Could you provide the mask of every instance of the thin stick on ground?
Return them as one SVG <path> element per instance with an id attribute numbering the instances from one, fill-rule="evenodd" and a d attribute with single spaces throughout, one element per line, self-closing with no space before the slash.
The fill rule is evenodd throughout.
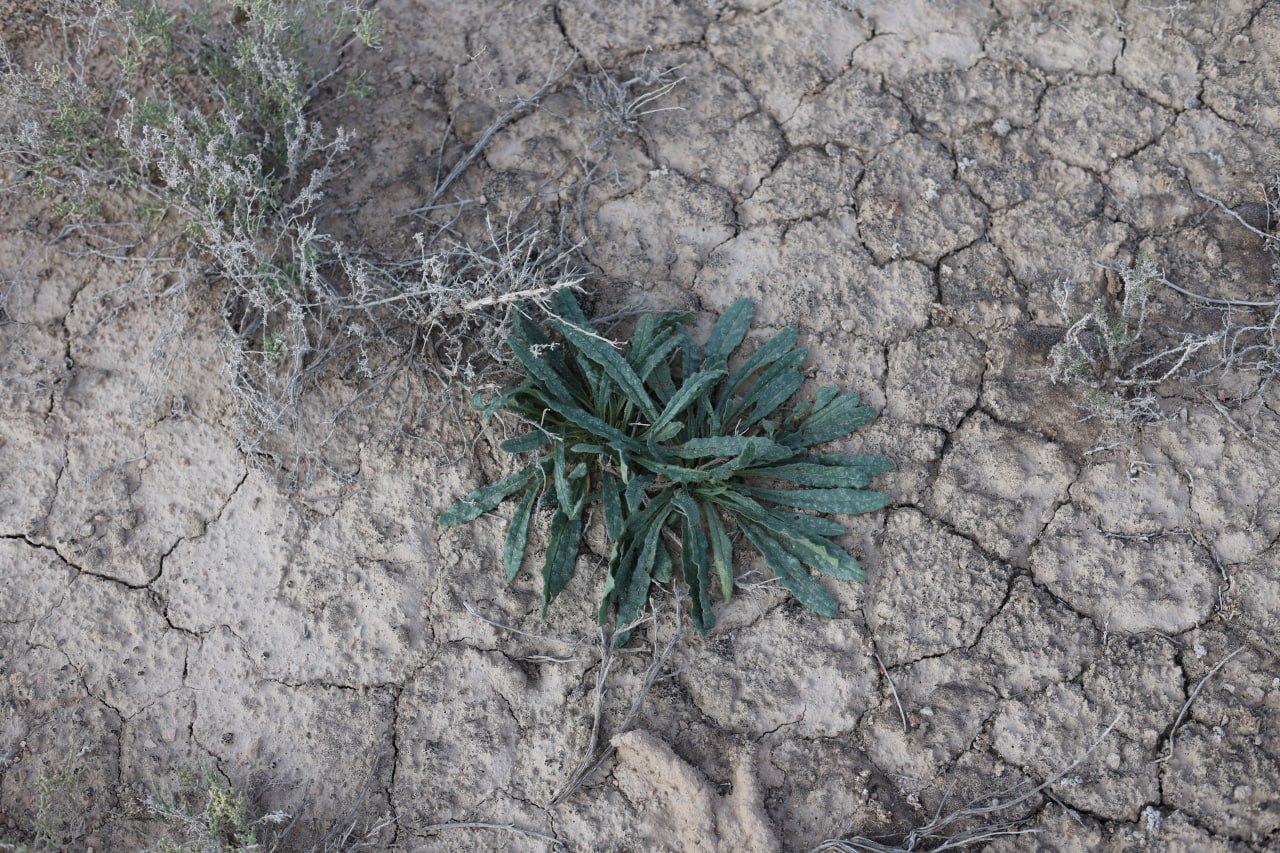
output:
<path id="1" fill-rule="evenodd" d="M 1017 826 L 1025 817 L 982 824 L 974 827 L 952 831 L 952 827 L 967 820 L 986 817 L 1011 810 L 1044 792 L 1085 762 L 1114 729 L 1125 714 L 1121 711 L 1082 754 L 1041 783 L 1020 793 L 1018 785 L 982 799 L 995 799 L 991 805 L 977 806 L 978 799 L 964 807 L 941 817 L 936 817 L 929 824 L 912 830 L 903 836 L 899 844 L 888 844 L 863 836 L 825 841 L 812 851 L 836 851 L 840 853 L 914 853 L 918 851 L 939 851 L 959 849 L 989 842 L 1000 837 L 1035 834 L 1037 828 Z"/>
<path id="2" fill-rule="evenodd" d="M 909 733 L 909 725 L 902 705 L 892 679 L 887 668 L 877 653 L 873 652 L 873 656 L 880 668 L 881 672 L 884 676 L 890 690 L 902 722 L 904 733 Z"/>
<path id="3" fill-rule="evenodd" d="M 1221 660 L 1204 675 L 1193 689 L 1181 709 L 1167 736 L 1168 750 L 1166 754 L 1154 760 L 1153 763 L 1161 763 L 1169 760 L 1173 757 L 1174 747 L 1174 739 L 1176 732 L 1183 722 L 1192 704 L 1199 694 L 1206 683 L 1233 658 L 1246 647 L 1240 646 Z"/>
<path id="4" fill-rule="evenodd" d="M 558 56 L 552 63 L 552 70 L 539 88 L 529 96 L 518 98 L 507 111 L 490 124 L 479 138 L 453 167 L 446 176 L 438 181 L 427 204 L 421 207 L 406 211 L 401 216 L 421 215 L 438 208 L 440 200 L 457 179 L 485 149 L 494 135 L 512 121 L 539 106 L 546 95 L 553 90 L 577 62 L 578 57 L 575 53 L 562 68 Z"/>

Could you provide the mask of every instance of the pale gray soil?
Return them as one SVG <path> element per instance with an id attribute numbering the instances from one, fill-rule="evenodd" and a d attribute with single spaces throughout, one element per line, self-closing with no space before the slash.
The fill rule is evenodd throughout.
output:
<path id="1" fill-rule="evenodd" d="M 417 436 L 383 444 L 377 414 L 339 434 L 324 451 L 337 470 L 292 496 L 238 449 L 217 346 L 218 319 L 199 306 L 180 334 L 183 362 L 160 374 L 151 354 L 175 322 L 154 304 L 115 309 L 132 269 L 46 242 L 31 210 L 3 216 L 0 278 L 13 280 L 0 349 L 0 830 L 30 827 L 39 772 L 79 752 L 86 850 L 132 850 L 147 843 L 137 799 L 174 767 L 215 766 L 240 786 L 274 782 L 261 804 L 303 814 L 295 839 L 310 842 L 347 811 L 394 817 L 383 843 L 401 850 L 547 850 L 547 842 L 514 833 L 428 826 L 457 820 L 508 824 L 558 838 L 571 850 L 805 850 L 835 835 L 901 833 L 951 806 L 1050 774 L 1084 752 L 1118 714 L 1120 722 L 1086 762 L 1020 811 L 1041 834 L 993 844 L 988 850 L 1234 851 L 1276 849 L 1280 827 L 1280 390 L 1242 435 L 1194 388 L 1172 389 L 1174 418 L 1114 447 L 1043 372 L 1063 324 L 1050 295 L 1055 279 L 1075 278 L 1086 300 L 1115 286 L 1107 270 L 1151 250 L 1173 282 L 1217 296 L 1272 300 L 1271 263 L 1256 237 L 1194 195 L 1194 188 L 1254 216 L 1280 144 L 1280 5 L 1256 2 L 823 2 L 426 2 L 383 0 L 385 48 L 359 55 L 375 93 L 327 115 L 360 133 L 331 228 L 375 242 L 408 245 L 413 226 L 391 217 L 423 202 L 446 121 L 472 142 L 512 96 L 530 93 L 575 53 L 621 77 L 677 65 L 683 82 L 612 149 L 584 213 L 598 314 L 635 306 L 691 308 L 704 326 L 738 297 L 756 299 L 758 334 L 799 323 L 813 381 L 859 391 L 884 413 L 844 447 L 893 457 L 891 509 L 857 520 L 845 544 L 865 559 L 866 584 L 828 584 L 844 610 L 836 621 L 811 616 L 774 588 L 750 589 L 716 610 L 720 625 L 705 639 L 688 630 L 617 754 L 564 804 L 548 806 L 588 743 L 598 661 L 593 630 L 599 559 L 587 556 L 544 625 L 529 575 L 506 586 L 500 567 L 504 512 L 446 531 L 433 517 L 507 463 L 464 411 L 413 425 Z M 541 193 L 548 223 L 594 132 L 568 86 L 499 134 L 457 192 L 483 195 L 495 211 Z M 643 635 L 611 673 L 603 737 L 615 735 L 651 658 Z M 1244 648 L 1206 682 L 1171 739 L 1173 724 L 1198 682 L 1236 648 Z"/>

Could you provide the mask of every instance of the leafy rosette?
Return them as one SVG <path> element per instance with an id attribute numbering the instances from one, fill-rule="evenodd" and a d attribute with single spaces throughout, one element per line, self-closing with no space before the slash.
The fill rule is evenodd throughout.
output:
<path id="1" fill-rule="evenodd" d="M 468 522 L 510 498 L 518 499 L 502 553 L 508 578 L 514 579 L 522 566 L 532 516 L 540 509 L 552 515 L 541 575 L 543 612 L 574 575 L 588 507 L 599 512 L 609 544 L 608 572 L 598 613 L 602 625 L 613 612 L 618 627 L 632 624 L 641 614 L 653 583 L 668 583 L 678 572 L 688 589 L 694 625 L 703 633 L 713 626 L 712 577 L 727 602 L 734 590 L 734 530 L 761 554 L 765 563 L 801 604 L 826 617 L 838 614 L 837 602 L 811 572 L 842 580 L 860 580 L 864 576 L 858 561 L 832 540 L 846 533 L 842 525 L 819 514 L 852 515 L 884 508 L 889 496 L 865 488 L 872 478 L 891 469 L 890 461 L 878 456 L 815 453 L 812 448 L 847 435 L 870 422 L 877 414 L 854 394 L 822 387 L 811 400 L 794 401 L 804 382 L 801 368 L 808 350 L 796 347 L 797 328 L 785 327 L 744 360 L 733 358 L 747 333 L 754 312 L 751 300 L 738 300 L 719 318 L 702 348 L 689 334 L 686 315 L 654 314 L 641 317 L 625 351 L 596 332 L 569 291 L 561 291 L 544 329 L 520 317 L 508 342 L 526 377 L 482 406 L 487 416 L 500 410 L 516 414 L 529 430 L 501 444 L 508 453 L 538 455 L 525 469 L 469 493 L 438 519 L 443 526 Z"/>

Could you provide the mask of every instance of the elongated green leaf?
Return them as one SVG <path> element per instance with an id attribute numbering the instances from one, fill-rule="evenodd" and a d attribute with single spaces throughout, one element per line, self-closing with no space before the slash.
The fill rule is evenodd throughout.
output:
<path id="1" fill-rule="evenodd" d="M 671 509 L 668 502 L 658 511 L 653 513 L 643 539 L 643 545 L 629 579 L 627 589 L 618 606 L 617 623 L 620 628 L 636 621 L 647 599 L 656 555 L 660 547 L 661 532 L 665 525 L 667 516 Z"/>
<path id="2" fill-rule="evenodd" d="M 689 459 L 724 457 L 736 457 L 750 451 L 757 461 L 784 459 L 796 455 L 796 450 L 781 445 L 769 438 L 757 436 L 715 436 L 702 438 L 691 438 L 680 444 L 666 449 L 673 456 Z"/>
<path id="3" fill-rule="evenodd" d="M 569 452 L 580 454 L 605 455 L 608 451 L 603 445 L 584 443 L 579 442 L 574 444 L 568 448 Z"/>
<path id="4" fill-rule="evenodd" d="M 589 328 L 590 324 L 578 303 L 576 297 L 570 289 L 563 289 L 556 292 L 552 298 L 553 306 L 555 314 L 567 321 L 583 328 Z"/>
<path id="5" fill-rule="evenodd" d="M 581 515 L 565 516 L 562 511 L 558 511 L 552 521 L 550 539 L 543 574 L 542 616 L 545 618 L 549 603 L 561 592 L 573 575 L 581 537 Z"/>
<path id="6" fill-rule="evenodd" d="M 876 411 L 873 407 L 859 405 L 860 399 L 857 394 L 847 394 L 838 397 L 822 410 L 809 416 L 794 430 L 778 437 L 780 442 L 793 446 L 807 447 L 845 436 L 875 419 Z"/>
<path id="7" fill-rule="evenodd" d="M 575 399 L 573 392 L 565 381 L 545 359 L 535 354 L 521 341 L 512 336 L 508 340 L 512 353 L 530 375 L 536 379 L 551 398 L 571 405 Z"/>
<path id="8" fill-rule="evenodd" d="M 611 472 L 605 472 L 601 479 L 601 499 L 607 537 L 616 545 L 622 534 L 624 519 L 621 501 L 621 488 L 618 480 Z"/>
<path id="9" fill-rule="evenodd" d="M 658 419 L 659 413 L 643 383 L 632 368 L 611 343 L 601 338 L 588 328 L 583 328 L 564 321 L 557 321 L 555 325 L 558 331 L 582 353 L 600 366 L 617 385 L 624 395 L 651 421 Z"/>
<path id="10" fill-rule="evenodd" d="M 750 476 L 789 481 L 802 486 L 825 487 L 847 487 L 860 488 L 866 485 L 871 477 L 888 469 L 871 463 L 844 466 L 805 461 L 801 462 L 744 469 L 741 473 L 745 476 Z M 878 457 L 862 457 L 870 461 Z"/>
<path id="11" fill-rule="evenodd" d="M 759 394 L 754 397 L 754 406 L 746 418 L 738 425 L 738 429 L 745 430 L 756 424 L 775 411 L 795 394 L 803 384 L 804 379 L 798 370 L 789 370 L 781 373 L 759 387 Z M 767 431 L 772 432 L 772 427 L 767 427 Z M 792 354 L 803 354 L 803 350 Z"/>
<path id="12" fill-rule="evenodd" d="M 510 523 L 504 544 L 503 555 L 504 565 L 508 581 L 513 580 L 519 572 L 525 551 L 529 524 L 540 491 L 539 484 L 530 484 L 518 506 Z"/>
<path id="13" fill-rule="evenodd" d="M 850 581 L 861 581 L 866 578 L 859 561 L 834 543 L 823 540 L 821 544 L 828 552 L 834 562 L 824 562 L 820 564 L 812 564 L 815 569 L 835 579 Z"/>
<path id="14" fill-rule="evenodd" d="M 770 514 L 784 521 L 793 528 L 813 537 L 835 537 L 844 535 L 847 531 L 844 526 L 835 521 L 826 518 L 770 507 L 766 511 Z"/>
<path id="15" fill-rule="evenodd" d="M 443 526 L 453 526 L 473 520 L 482 514 L 494 508 L 507 497 L 524 487 L 535 475 L 537 471 L 536 466 L 532 466 L 519 472 L 475 490 L 453 505 L 439 517 L 438 523 Z"/>
<path id="16" fill-rule="evenodd" d="M 707 538 L 702 521 L 702 515 L 697 502 L 681 490 L 673 499 L 673 504 L 683 517 L 681 529 L 681 548 L 685 582 L 690 592 L 691 612 L 695 627 L 704 635 L 716 622 L 711 608 Z"/>
<path id="17" fill-rule="evenodd" d="M 698 469 L 660 462 L 650 459 L 637 457 L 636 463 L 675 482 L 688 484 L 708 481 L 715 478 L 715 473 L 711 470 Z"/>
<path id="18" fill-rule="evenodd" d="M 676 392 L 676 388 L 672 376 L 670 363 L 667 359 L 654 366 L 647 378 L 647 384 L 658 401 L 664 406 Z"/>
<path id="19" fill-rule="evenodd" d="M 625 491 L 625 497 L 628 510 L 633 513 L 640 509 L 647 489 L 654 483 L 655 479 L 652 475 L 639 474 L 632 477 L 627 484 Z"/>
<path id="20" fill-rule="evenodd" d="M 529 383 L 523 383 L 522 385 L 512 388 L 505 389 L 486 402 L 478 394 L 473 398 L 472 403 L 473 407 L 481 412 L 482 418 L 487 421 L 494 414 L 507 406 L 510 401 L 528 389 Z"/>
<path id="21" fill-rule="evenodd" d="M 631 338 L 626 357 L 633 368 L 639 373 L 641 364 L 647 359 L 658 338 L 661 314 L 645 314 L 640 317 Z"/>
<path id="22" fill-rule="evenodd" d="M 615 449 L 643 452 L 644 448 L 642 444 L 591 413 L 574 404 L 550 398 L 547 402 L 548 407 L 598 437 L 607 439 Z"/>
<path id="23" fill-rule="evenodd" d="M 654 568 L 652 572 L 652 579 L 659 583 L 669 583 L 673 575 L 673 565 L 671 557 L 666 547 L 659 546 L 655 555 Z"/>
<path id="24" fill-rule="evenodd" d="M 819 488 L 787 490 L 743 486 L 741 491 L 745 494 L 762 500 L 806 510 L 850 515 L 874 511 L 888 505 L 889 495 L 874 491 L 838 488 L 823 489 Z"/>
<path id="25" fill-rule="evenodd" d="M 799 370 L 808 354 L 806 349 L 796 349 L 788 352 L 773 361 L 762 369 L 736 403 L 728 408 L 725 413 L 725 422 L 730 423 L 746 414 L 766 396 L 775 397 L 779 387 L 793 386 L 797 390 L 803 383 L 803 377 Z M 757 417 L 752 423 L 761 419 Z"/>
<path id="26" fill-rule="evenodd" d="M 560 505 L 566 513 L 575 504 L 576 499 L 569 482 L 565 449 L 563 441 L 558 441 L 553 448 L 551 457 L 553 465 L 553 485 Z"/>
<path id="27" fill-rule="evenodd" d="M 722 314 L 713 327 L 704 348 L 703 362 L 707 367 L 723 366 L 730 355 L 744 340 L 754 313 L 754 305 L 751 299 L 744 298 L 736 301 Z"/>
<path id="28" fill-rule="evenodd" d="M 815 535 L 809 531 L 814 526 L 809 522 L 812 518 L 765 508 L 749 498 L 736 495 L 729 499 L 726 505 L 739 521 L 746 521 L 767 530 L 779 544 L 801 561 L 804 565 L 834 577 L 859 580 L 861 576 L 860 568 L 854 560 L 841 549 L 826 540 L 823 535 Z"/>
<path id="29" fill-rule="evenodd" d="M 824 386 L 818 389 L 813 402 L 813 410 L 815 413 L 823 409 L 835 399 L 839 394 L 839 389 L 832 386 Z"/>
<path id="30" fill-rule="evenodd" d="M 530 348 L 549 345 L 550 341 L 541 328 L 532 322 L 521 312 L 515 312 L 512 322 L 512 335 Z"/>
<path id="31" fill-rule="evenodd" d="M 667 360 L 672 352 L 680 343 L 679 336 L 672 331 L 658 344 L 637 369 L 638 376 L 643 381 L 648 381 L 656 368 Z"/>
<path id="32" fill-rule="evenodd" d="M 862 580 L 863 576 L 859 564 L 842 549 L 825 539 L 809 536 L 797 528 L 784 525 L 779 528 L 768 528 L 776 541 L 798 559 L 805 566 L 837 579 L 846 580 Z"/>
<path id="33" fill-rule="evenodd" d="M 838 604 L 821 584 L 811 577 L 797 559 L 776 541 L 767 530 L 751 523 L 739 520 L 739 525 L 745 535 L 760 552 L 781 583 L 790 591 L 802 605 L 823 616 L 836 617 L 839 613 Z"/>
<path id="34" fill-rule="evenodd" d="M 731 374 L 717 403 L 716 410 L 723 416 L 732 396 L 743 382 L 758 370 L 772 363 L 789 351 L 796 342 L 798 332 L 796 326 L 788 326 L 775 335 L 747 359 L 738 370 Z"/>
<path id="35" fill-rule="evenodd" d="M 671 398 L 658 418 L 654 420 L 646 434 L 651 436 L 668 425 L 687 408 L 699 399 L 706 396 L 711 388 L 724 374 L 724 368 L 717 368 L 702 371 L 689 378 Z"/>
<path id="36" fill-rule="evenodd" d="M 734 588 L 732 544 L 717 511 L 711 506 L 704 507 L 712 555 L 712 563 L 718 577 L 722 593 L 722 598 L 726 603 L 730 600 Z"/>
<path id="37" fill-rule="evenodd" d="M 684 425 L 678 422 L 664 424 L 656 430 L 651 429 L 646 432 L 645 437 L 650 444 L 669 440 L 678 434 Z"/>
<path id="38" fill-rule="evenodd" d="M 605 625 L 620 591 L 625 592 L 628 586 L 630 576 L 637 554 L 635 547 L 622 547 L 622 543 L 615 543 L 614 553 L 609 562 L 603 593 L 598 609 L 598 624 Z"/>
<path id="39" fill-rule="evenodd" d="M 537 449 L 546 445 L 551 440 L 545 431 L 536 430 L 504 441 L 499 446 L 504 451 L 510 453 L 521 453 Z"/>

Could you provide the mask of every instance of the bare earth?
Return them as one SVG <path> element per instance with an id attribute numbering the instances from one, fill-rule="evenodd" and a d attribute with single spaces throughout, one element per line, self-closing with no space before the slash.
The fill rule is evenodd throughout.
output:
<path id="1" fill-rule="evenodd" d="M 1192 193 L 1198 189 L 1251 216 L 1280 148 L 1280 4 L 1255 2 L 822 2 L 423 2 L 382 0 L 385 47 L 359 55 L 375 93 L 324 116 L 360 133 L 338 205 L 357 208 L 329 228 L 407 245 L 413 226 L 391 217 L 423 202 L 446 121 L 472 142 L 511 97 L 530 93 L 575 53 L 621 77 L 677 65 L 683 82 L 613 148 L 609 175 L 591 189 L 584 218 L 598 315 L 636 306 L 690 308 L 704 325 L 743 295 L 757 300 L 756 339 L 790 322 L 800 325 L 814 382 L 860 391 L 883 415 L 844 446 L 893 458 L 891 509 L 858 519 L 846 543 L 867 565 L 866 584 L 827 583 L 843 606 L 840 620 L 813 617 L 769 585 L 736 595 L 706 639 L 686 631 L 628 734 L 618 731 L 653 655 L 644 631 L 611 670 L 601 722 L 617 753 L 563 804 L 548 806 L 589 743 L 599 659 L 594 623 L 600 560 L 588 557 L 543 624 L 530 574 L 506 586 L 500 567 L 504 510 L 462 528 L 437 528 L 435 515 L 507 464 L 467 411 L 419 423 L 414 436 L 382 443 L 376 413 L 337 436 L 325 452 L 343 476 L 316 477 L 294 497 L 237 448 L 212 309 L 194 305 L 172 371 L 150 358 L 175 321 L 153 304 L 113 310 L 132 270 L 47 241 L 21 209 L 0 219 L 0 279 L 14 281 L 0 343 L 0 829 L 31 826 L 38 773 L 78 753 L 86 850 L 138 850 L 150 836 L 137 800 L 175 768 L 216 767 L 270 808 L 303 815 L 294 838 L 302 846 L 346 813 L 394 816 L 382 843 L 403 850 L 547 850 L 551 842 L 518 832 L 433 825 L 483 821 L 544 834 L 576 850 L 807 850 L 837 835 L 902 833 L 968 801 L 1051 776 L 1119 722 L 1084 763 L 1019 811 L 1041 833 L 992 843 L 986 850 L 1231 851 L 1276 849 L 1280 839 L 1280 393 L 1273 387 L 1247 438 L 1195 388 L 1168 402 L 1176 417 L 1113 447 L 1043 372 L 1064 323 L 1050 297 L 1055 279 L 1075 278 L 1087 299 L 1115 287 L 1114 268 L 1150 250 L 1173 282 L 1217 296 L 1271 300 L 1271 256 L 1253 234 Z M 494 209 L 574 182 L 588 134 L 570 86 L 497 135 L 459 193 L 483 195 Z M 659 644 L 670 632 L 670 606 L 660 600 Z"/>

